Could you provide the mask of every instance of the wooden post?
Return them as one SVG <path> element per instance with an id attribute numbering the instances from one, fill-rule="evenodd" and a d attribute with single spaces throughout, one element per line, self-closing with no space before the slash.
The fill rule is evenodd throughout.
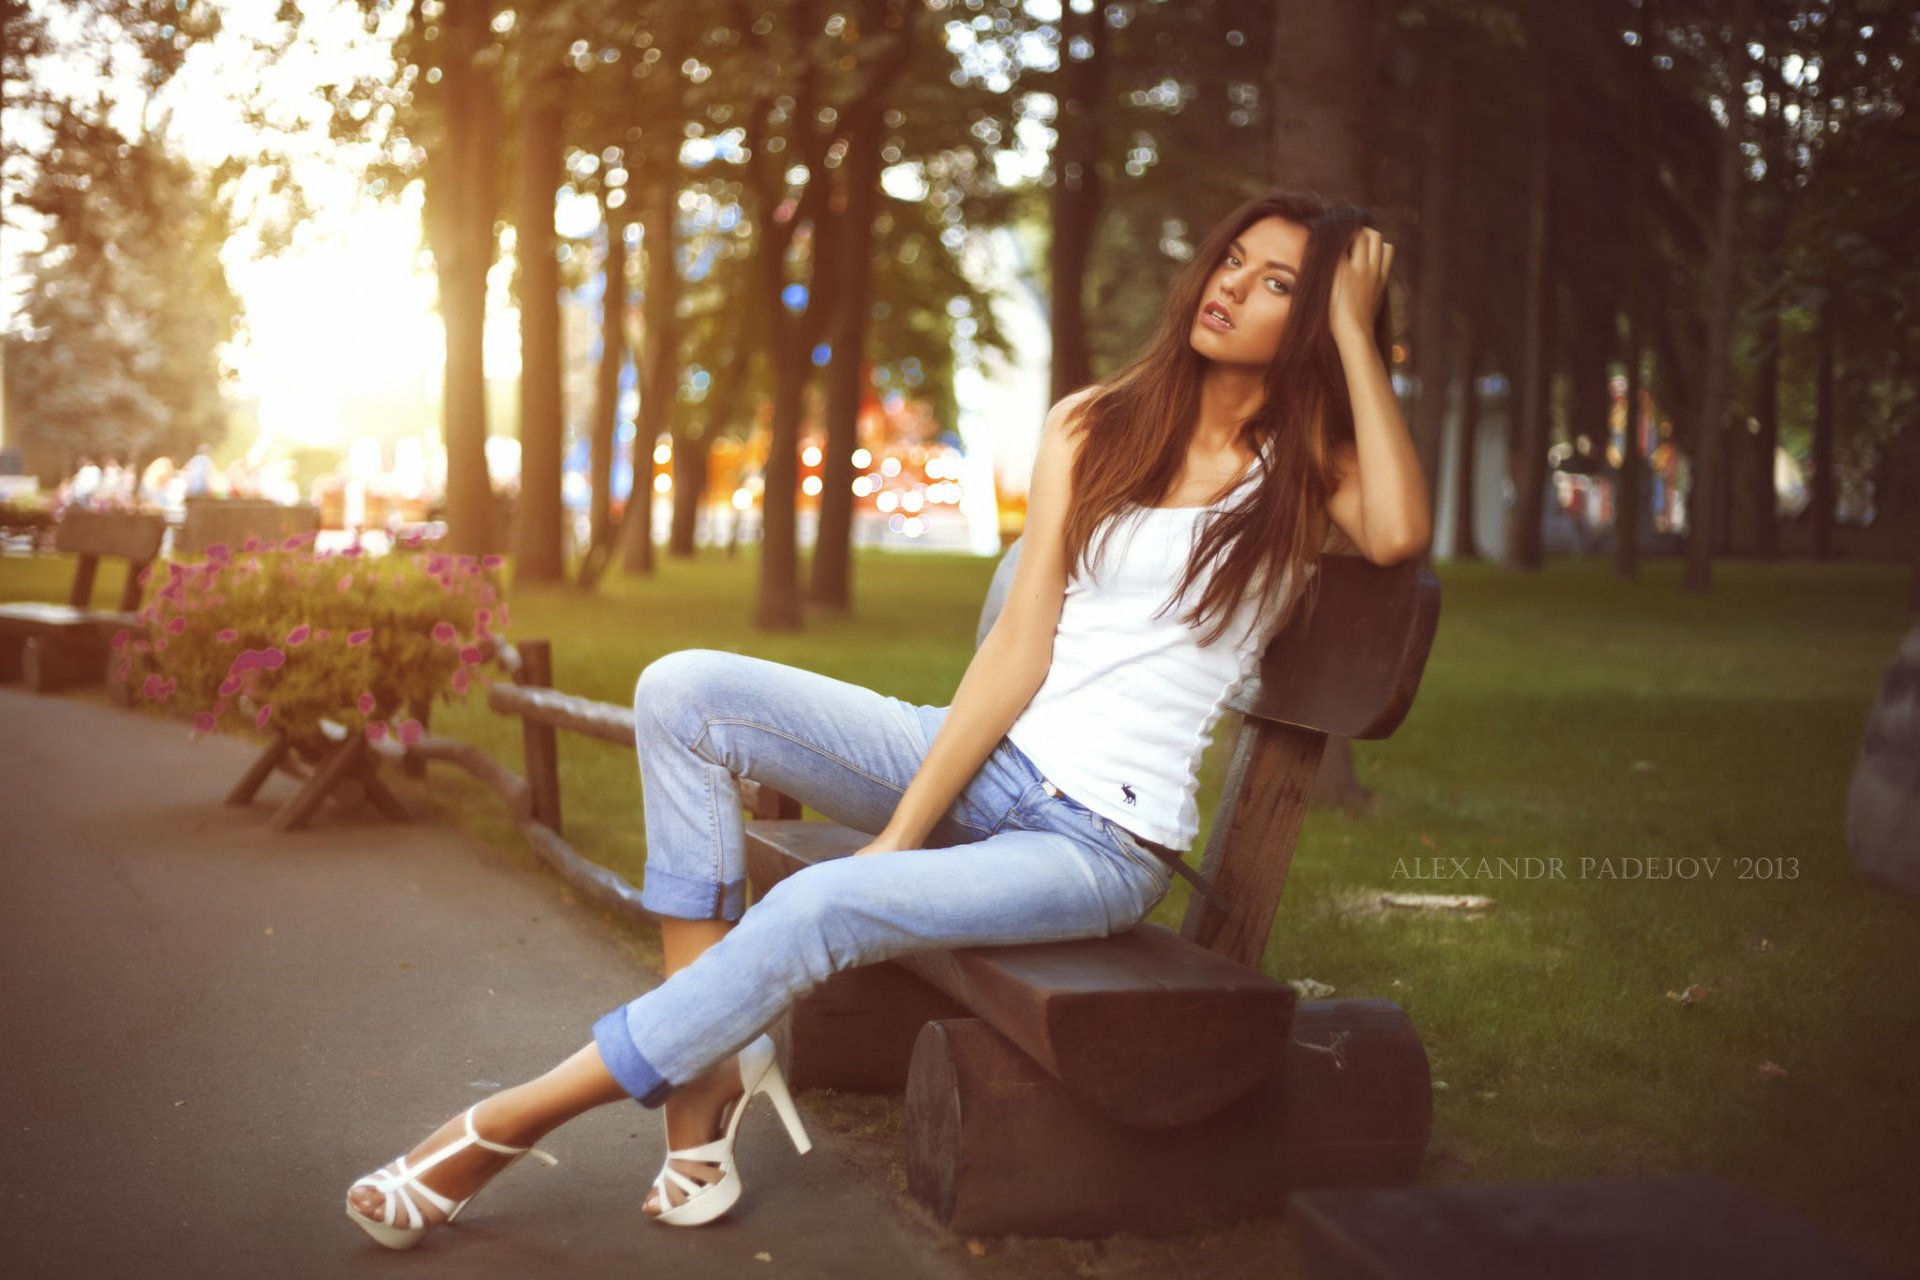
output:
<path id="1" fill-rule="evenodd" d="M 402 757 L 401 766 L 403 775 L 410 778 L 425 778 L 427 771 L 427 757 L 410 751 Z M 425 699 L 415 699 L 410 702 L 409 709 L 413 717 L 419 721 L 422 727 L 423 733 L 429 729 L 432 700 L 430 697 Z"/>
<path id="2" fill-rule="evenodd" d="M 532 794 L 532 818 L 557 834 L 562 830 L 556 730 L 553 726 L 523 715 L 522 720 L 526 775 Z M 518 646 L 522 664 L 517 683 L 531 687 L 552 688 L 551 646 L 548 640 L 530 640 Z"/>
<path id="3" fill-rule="evenodd" d="M 285 734 L 276 731 L 275 738 L 253 763 L 225 801 L 228 806 L 243 807 L 251 804 L 260 788 L 280 765 L 291 749 L 291 741 Z"/>

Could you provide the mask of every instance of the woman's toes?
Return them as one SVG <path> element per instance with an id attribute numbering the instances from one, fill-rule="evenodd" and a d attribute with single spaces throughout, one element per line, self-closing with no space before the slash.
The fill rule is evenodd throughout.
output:
<path id="1" fill-rule="evenodd" d="M 348 1195 L 357 1211 L 370 1218 L 379 1219 L 384 1205 L 384 1196 L 375 1188 L 363 1185 L 353 1188 Z"/>

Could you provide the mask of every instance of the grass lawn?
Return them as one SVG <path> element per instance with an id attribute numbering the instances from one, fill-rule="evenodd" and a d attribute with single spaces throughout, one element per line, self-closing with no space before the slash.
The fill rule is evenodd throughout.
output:
<path id="1" fill-rule="evenodd" d="M 1369 818 L 1318 812 L 1309 820 L 1264 964 L 1271 975 L 1330 983 L 1339 997 L 1382 996 L 1402 1004 L 1422 1032 L 1436 1080 L 1434 1137 L 1422 1181 L 1438 1183 L 1563 1179 L 1676 1172 L 1716 1174 L 1783 1203 L 1885 1264 L 1919 1257 L 1920 1110 L 1911 1103 L 1910 1065 L 1920 1050 L 1920 903 L 1862 885 L 1845 851 L 1844 797 L 1871 699 L 1909 619 L 1903 567 L 1719 564 L 1709 596 L 1682 594 L 1677 561 L 1655 561 L 1630 585 L 1590 559 L 1523 576 L 1484 566 L 1442 566 L 1442 623 L 1414 710 L 1392 740 L 1354 745 L 1359 776 L 1381 802 Z M 962 557 L 857 553 L 857 616 L 813 619 L 802 633 L 763 636 L 748 626 L 756 554 L 664 561 L 655 580 L 613 578 L 591 599 L 565 589 L 515 589 L 514 638 L 552 638 L 558 688 L 624 705 L 647 662 L 681 647 L 730 648 L 817 670 L 923 703 L 947 702 L 965 667 L 992 562 Z M 631 752 L 563 735 L 564 821 L 573 844 L 638 884 L 645 855 L 638 773 Z M 492 794 L 453 770 L 437 770 L 411 797 L 516 857 L 531 858 Z M 521 769 L 518 728 L 474 699 L 436 712 L 434 730 L 470 740 Z M 1356 900 L 1388 889 L 1491 895 L 1498 904 L 1481 918 L 1365 913 Z M 0 560 L 0 598 L 62 598 L 70 567 L 64 560 Z M 844 1124 L 876 1128 L 875 1156 L 892 1147 L 890 1103 L 845 1099 Z M 1203 836 L 1223 773 L 1232 719 L 1224 720 L 1202 777 Z M 1703 859 L 1694 879 L 1633 876 L 1627 860 Z M 1176 926 L 1189 892 L 1179 880 L 1153 919 Z M 1047 1245 L 1072 1274 L 1098 1242 Z M 1227 1232 L 1211 1243 L 1269 1247 L 1274 1234 Z M 119 578 L 104 570 L 96 599 L 109 600 Z M 1692 985 L 1706 989 L 1691 1005 L 1671 998 Z"/>

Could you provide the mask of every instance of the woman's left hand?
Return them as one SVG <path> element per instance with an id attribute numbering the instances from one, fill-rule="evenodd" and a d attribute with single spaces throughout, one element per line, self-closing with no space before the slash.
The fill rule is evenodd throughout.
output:
<path id="1" fill-rule="evenodd" d="M 1344 325 L 1364 335 L 1371 334 L 1377 314 L 1384 301 L 1394 249 L 1376 228 L 1361 226 L 1336 268 L 1330 298 L 1331 322 L 1337 334 Z"/>

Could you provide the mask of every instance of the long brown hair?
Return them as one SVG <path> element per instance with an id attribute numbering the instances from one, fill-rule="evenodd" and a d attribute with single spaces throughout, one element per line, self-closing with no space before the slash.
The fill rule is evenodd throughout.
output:
<path id="1" fill-rule="evenodd" d="M 1075 416 L 1087 439 L 1072 469 L 1073 502 L 1065 527 L 1066 561 L 1077 573 L 1088 561 L 1096 532 L 1105 544 L 1125 511 L 1160 504 L 1180 473 L 1199 412 L 1202 378 L 1208 362 L 1190 343 L 1191 328 L 1212 274 L 1233 240 L 1254 223 L 1272 215 L 1305 227 L 1309 235 L 1282 340 L 1265 373 L 1265 400 L 1241 428 L 1241 439 L 1259 472 L 1247 497 L 1205 513 L 1184 573 L 1159 615 L 1182 599 L 1217 560 L 1204 592 L 1183 620 L 1193 628 L 1218 614 L 1201 644 L 1213 645 L 1225 631 L 1241 602 L 1258 592 L 1262 638 L 1272 635 L 1318 594 L 1311 531 L 1338 482 L 1332 450 L 1355 436 L 1342 362 L 1330 326 L 1330 289 L 1338 264 L 1359 228 L 1376 224 L 1366 208 L 1328 202 L 1316 194 L 1274 191 L 1246 201 L 1217 224 L 1174 280 L 1153 337 L 1130 362 L 1098 382 Z M 1371 334 L 1384 362 L 1392 360 L 1389 307 L 1381 306 Z M 1310 578 L 1305 593 L 1293 587 Z"/>

